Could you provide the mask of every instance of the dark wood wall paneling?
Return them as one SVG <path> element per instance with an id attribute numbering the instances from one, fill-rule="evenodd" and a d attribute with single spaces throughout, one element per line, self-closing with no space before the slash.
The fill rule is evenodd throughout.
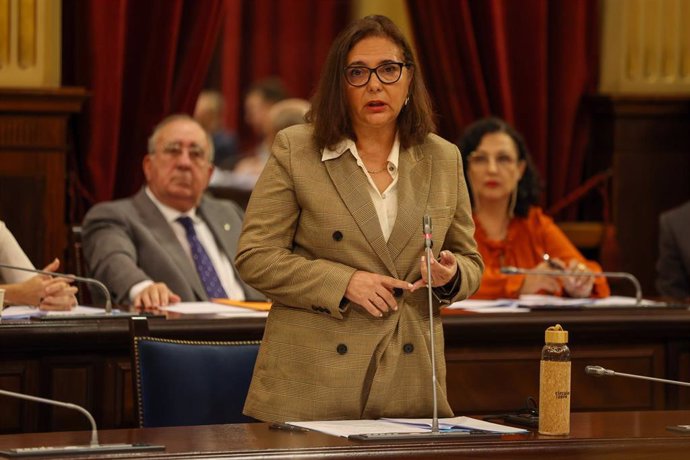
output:
<path id="1" fill-rule="evenodd" d="M 62 258 L 67 244 L 67 232 L 65 212 L 66 194 L 66 155 L 70 146 L 67 129 L 69 117 L 79 112 L 87 93 L 81 88 L 32 89 L 16 89 L 0 88 L 0 217 L 11 230 L 31 260 L 40 268 L 55 257 Z"/>
<path id="2" fill-rule="evenodd" d="M 658 254 L 658 214 L 690 199 L 690 96 L 666 97 L 621 97 L 597 96 L 589 100 L 592 117 L 592 128 L 590 141 L 592 162 L 602 169 L 612 165 L 614 172 L 613 199 L 614 222 L 616 226 L 620 251 L 620 269 L 631 272 L 639 278 L 645 295 L 656 295 L 654 284 L 656 274 L 655 265 Z"/>

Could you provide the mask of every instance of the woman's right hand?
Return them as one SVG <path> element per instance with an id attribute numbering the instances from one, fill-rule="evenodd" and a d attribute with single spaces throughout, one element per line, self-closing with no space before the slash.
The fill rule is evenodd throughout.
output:
<path id="1" fill-rule="evenodd" d="M 5 300 L 9 304 L 33 306 L 38 306 L 42 309 L 47 310 L 68 310 L 75 306 L 77 302 L 75 295 L 78 289 L 71 285 L 72 280 L 67 278 L 53 277 L 42 275 L 36 275 L 23 282 L 13 284 L 6 286 Z"/>
<path id="2" fill-rule="evenodd" d="M 363 271 L 356 271 L 350 280 L 345 293 L 345 297 L 350 301 L 361 306 L 374 317 L 383 317 L 384 313 L 391 311 L 396 311 L 398 307 L 392 289 L 397 288 L 407 290 L 411 290 L 413 286 L 411 283 L 387 276 Z"/>
<path id="3" fill-rule="evenodd" d="M 559 291 L 561 287 L 557 277 L 542 275 L 525 275 L 525 280 L 520 291 L 520 294 L 536 294 L 540 293 L 553 294 Z M 542 262 L 533 268 L 536 270 L 553 270 L 553 268 L 549 266 L 547 262 Z"/>

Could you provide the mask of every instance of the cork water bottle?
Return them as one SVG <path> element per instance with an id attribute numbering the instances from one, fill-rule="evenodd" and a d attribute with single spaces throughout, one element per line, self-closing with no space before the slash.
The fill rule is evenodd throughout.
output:
<path id="1" fill-rule="evenodd" d="M 568 334 L 559 324 L 548 328 L 545 333 L 545 345 L 542 350 L 540 369 L 539 416 L 539 433 L 547 435 L 568 435 L 570 430 L 570 404 L 571 372 L 570 351 L 567 345 L 568 339 Z"/>

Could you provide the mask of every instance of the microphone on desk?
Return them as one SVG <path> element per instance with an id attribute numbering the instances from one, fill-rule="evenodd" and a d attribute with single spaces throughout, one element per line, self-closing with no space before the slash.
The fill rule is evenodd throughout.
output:
<path id="1" fill-rule="evenodd" d="M 52 272 L 30 268 L 5 264 L 0 263 L 0 268 L 27 272 L 55 277 L 61 277 L 74 280 L 83 283 L 96 285 L 104 294 L 106 300 L 105 303 L 105 312 L 108 316 L 112 314 L 112 305 L 110 292 L 106 286 L 101 282 L 93 278 L 80 277 L 75 275 L 56 272 Z"/>
<path id="2" fill-rule="evenodd" d="M 588 365 L 585 369 L 586 374 L 598 377 L 613 376 L 618 376 L 664 383 L 690 387 L 690 383 L 681 381 L 663 379 L 639 375 L 616 372 L 612 370 L 604 368 L 600 366 L 592 365 Z"/>
<path id="3" fill-rule="evenodd" d="M 368 433 L 356 435 L 351 435 L 349 438 L 364 441 L 414 440 L 421 439 L 462 438 L 466 439 L 470 438 L 474 435 L 481 436 L 486 436 L 486 433 L 471 433 L 467 431 L 439 431 L 436 364 L 435 353 L 435 337 L 433 307 L 433 297 L 431 273 L 431 261 L 433 254 L 431 249 L 433 245 L 432 234 L 432 221 L 430 215 L 424 215 L 422 223 L 423 230 L 426 261 L 429 317 L 429 325 L 430 355 L 432 374 L 431 378 L 432 390 L 432 415 L 431 432 L 413 433 L 396 432 L 378 433 Z"/>
<path id="4" fill-rule="evenodd" d="M 634 285 L 636 293 L 636 305 L 640 305 L 642 300 L 642 292 L 640 283 L 634 275 L 626 272 L 586 272 L 565 270 L 528 269 L 511 266 L 504 266 L 506 267 L 501 267 L 500 272 L 506 275 L 538 275 L 562 277 L 567 276 L 580 276 L 612 278 L 620 278 L 629 280 Z"/>
<path id="5" fill-rule="evenodd" d="M 98 433 L 96 423 L 92 415 L 84 408 L 78 405 L 70 403 L 18 393 L 0 389 L 0 395 L 57 406 L 78 411 L 86 416 L 91 426 L 91 439 L 89 445 L 50 447 L 35 447 L 10 449 L 6 451 L 0 451 L 1 454 L 13 457 L 44 455 L 62 455 L 79 454 L 101 452 L 123 452 L 162 450 L 166 449 L 163 445 L 131 444 L 122 443 L 114 444 L 99 444 Z"/>

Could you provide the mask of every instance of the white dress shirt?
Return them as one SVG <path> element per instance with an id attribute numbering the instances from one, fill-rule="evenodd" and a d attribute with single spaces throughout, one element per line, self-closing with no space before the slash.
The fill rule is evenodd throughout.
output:
<path id="1" fill-rule="evenodd" d="M 191 218 L 198 238 L 209 257 L 217 273 L 223 288 L 229 298 L 236 300 L 245 300 L 244 290 L 238 281 L 230 261 L 225 253 L 220 250 L 208 226 L 196 213 L 196 207 L 185 213 L 183 213 L 163 204 L 155 197 L 147 186 L 145 192 L 162 214 L 165 219 L 169 224 L 190 261 L 195 268 L 190 247 L 184 227 L 177 219 L 182 216 L 187 216 Z M 154 283 L 151 279 L 135 284 L 130 290 L 129 296 L 131 302 L 146 287 Z"/>
<path id="2" fill-rule="evenodd" d="M 346 139 L 337 144 L 333 150 L 326 148 L 322 151 L 322 161 L 328 161 L 339 157 L 349 150 L 368 179 L 369 185 L 368 190 L 377 214 L 383 235 L 386 241 L 388 241 L 397 217 L 398 205 L 398 165 L 400 146 L 397 134 L 394 143 L 388 157 L 387 168 L 389 173 L 393 179 L 390 185 L 382 192 L 379 191 L 374 182 L 359 154 L 355 142 L 351 139 Z"/>

